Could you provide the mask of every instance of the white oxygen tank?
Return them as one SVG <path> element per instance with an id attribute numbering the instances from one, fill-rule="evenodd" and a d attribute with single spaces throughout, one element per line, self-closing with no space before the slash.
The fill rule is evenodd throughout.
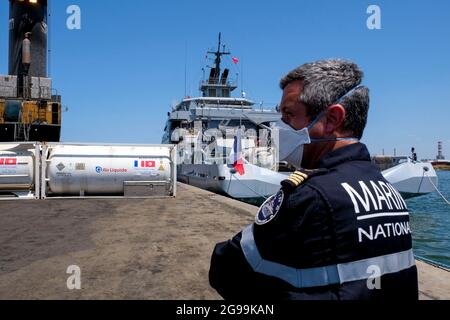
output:
<path id="1" fill-rule="evenodd" d="M 0 145 L 0 191 L 14 192 L 15 191 L 31 191 L 35 183 L 35 151 L 32 147 L 28 150 L 29 146 L 14 145 Z"/>
<path id="2" fill-rule="evenodd" d="M 102 146 L 80 145 L 55 145 L 50 147 L 46 159 L 46 178 L 48 186 L 48 193 L 54 195 L 70 195 L 74 196 L 85 195 L 123 195 L 125 182 L 153 181 L 158 182 L 171 182 L 171 148 L 163 146 Z"/>

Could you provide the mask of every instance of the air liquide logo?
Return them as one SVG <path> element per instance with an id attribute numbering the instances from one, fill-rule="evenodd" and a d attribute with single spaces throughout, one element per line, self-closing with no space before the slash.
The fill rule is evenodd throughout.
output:
<path id="1" fill-rule="evenodd" d="M 96 169 L 95 168 L 97 174 L 124 174 L 128 173 L 128 169 L 126 168 L 107 168 L 99 166 L 97 166 Z"/>

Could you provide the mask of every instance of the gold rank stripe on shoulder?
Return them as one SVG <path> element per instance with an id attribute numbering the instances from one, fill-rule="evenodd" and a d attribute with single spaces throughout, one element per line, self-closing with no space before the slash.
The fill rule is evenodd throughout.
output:
<path id="1" fill-rule="evenodd" d="M 293 173 L 293 175 L 306 179 L 308 178 L 308 175 L 302 172 L 298 171 L 297 171 Z"/>
<path id="2" fill-rule="evenodd" d="M 288 180 L 294 184 L 296 186 L 298 186 L 304 182 L 308 177 L 309 176 L 301 172 L 297 171 L 296 171 L 286 180 Z"/>

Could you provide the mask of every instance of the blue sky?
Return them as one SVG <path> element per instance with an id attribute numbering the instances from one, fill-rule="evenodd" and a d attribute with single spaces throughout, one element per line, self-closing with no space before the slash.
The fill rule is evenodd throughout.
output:
<path id="1" fill-rule="evenodd" d="M 173 102 L 183 98 L 185 90 L 185 59 L 187 47 L 188 85 L 190 95 L 195 95 L 205 61 L 205 52 L 216 45 L 218 31 L 222 31 L 225 44 L 241 62 L 240 66 L 244 79 L 244 89 L 251 99 L 275 105 L 282 95 L 277 83 L 284 74 L 302 63 L 325 58 L 343 58 L 357 62 L 366 74 L 364 84 L 371 89 L 371 110 L 364 140 L 373 153 L 392 153 L 395 147 L 398 153 L 409 153 L 411 146 L 415 146 L 421 158 L 431 158 L 436 155 L 437 141 L 444 141 L 445 154 L 450 158 L 450 0 L 418 1 L 361 1 L 357 0 L 275 1 L 158 1 L 52 0 L 50 74 L 69 111 L 63 114 L 63 141 L 83 142 L 159 143 L 167 114 Z M 0 74 L 7 74 L 8 1 L 0 0 L 0 70 Z M 66 8 L 73 3 L 81 7 L 82 29 L 70 31 L 66 27 Z M 382 13 L 382 30 L 370 30 L 366 27 L 367 7 L 371 4 L 379 5 Z"/>

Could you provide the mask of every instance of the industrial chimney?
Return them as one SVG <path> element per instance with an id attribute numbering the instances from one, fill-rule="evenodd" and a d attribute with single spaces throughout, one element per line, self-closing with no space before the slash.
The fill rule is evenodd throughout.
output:
<path id="1" fill-rule="evenodd" d="M 61 133 L 61 97 L 52 86 L 52 79 L 47 77 L 47 48 L 48 34 L 47 15 L 49 0 L 8 0 L 10 12 L 9 17 L 9 75 L 0 75 L 0 142 L 42 141 L 47 142 L 59 142 Z"/>
<path id="2" fill-rule="evenodd" d="M 443 142 L 439 141 L 441 142 L 438 142 L 438 155 L 436 157 L 437 160 L 445 160 L 445 158 L 443 154 Z"/>
<path id="3" fill-rule="evenodd" d="M 9 41 L 9 75 L 38 77 L 47 78 L 47 40 L 48 36 L 47 17 L 47 0 L 10 0 Z M 30 57 L 24 57 L 23 52 L 30 54 Z M 29 60 L 29 65 L 23 62 Z M 24 44 L 28 45 L 24 51 Z"/>

